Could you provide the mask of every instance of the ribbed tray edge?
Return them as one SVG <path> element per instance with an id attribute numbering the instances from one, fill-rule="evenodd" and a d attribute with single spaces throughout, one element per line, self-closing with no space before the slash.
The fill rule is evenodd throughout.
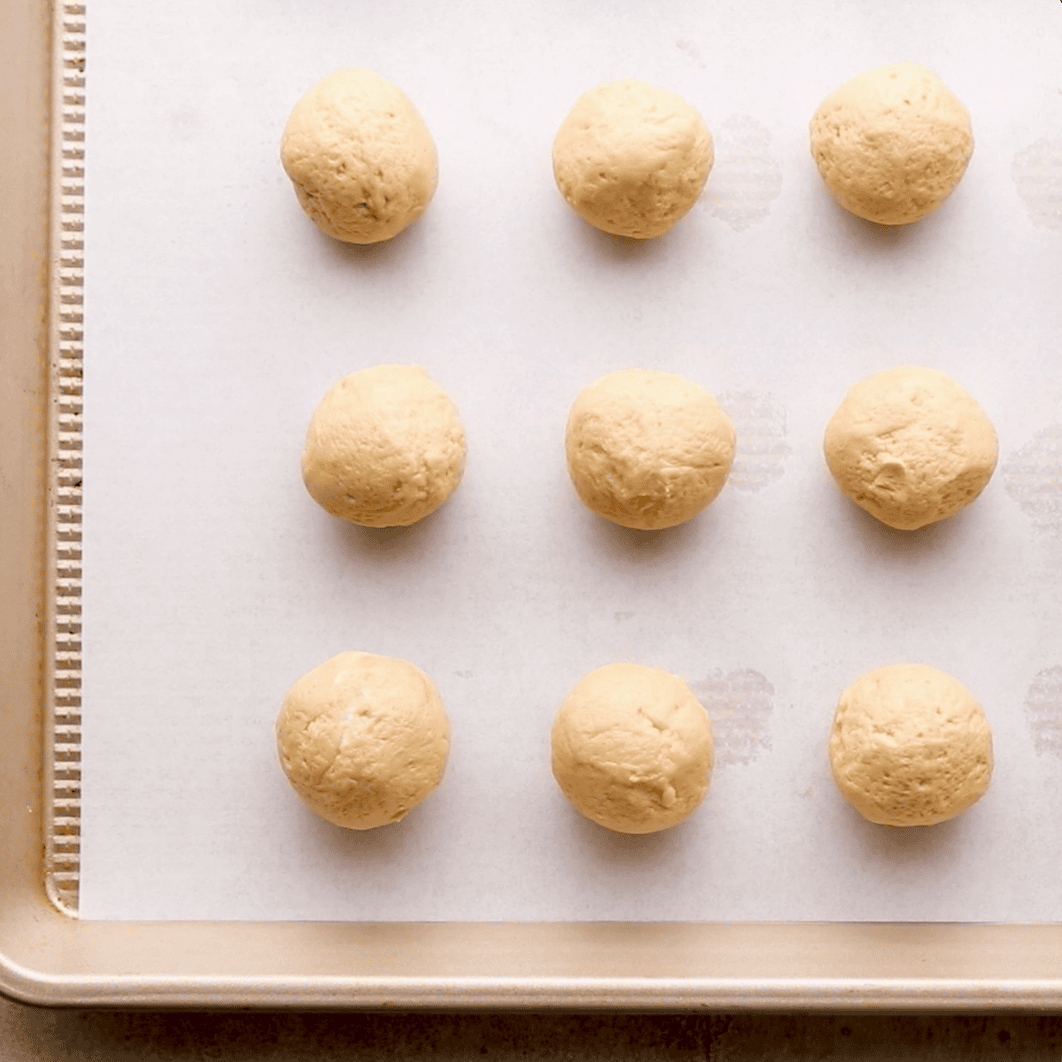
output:
<path id="1" fill-rule="evenodd" d="M 80 874 L 81 754 L 82 410 L 85 87 L 85 3 L 81 0 L 55 0 L 53 7 L 52 171 L 50 320 L 49 527 L 48 707 L 50 716 L 45 727 L 45 887 L 50 900 L 63 914 L 78 915 Z"/>

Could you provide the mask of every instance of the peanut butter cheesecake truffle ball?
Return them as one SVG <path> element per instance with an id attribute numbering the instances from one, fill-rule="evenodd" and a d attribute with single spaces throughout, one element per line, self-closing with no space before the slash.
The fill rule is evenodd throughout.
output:
<path id="1" fill-rule="evenodd" d="M 559 129 L 553 145 L 553 167 L 557 185 L 564 198 L 583 219 L 604 232 L 641 239 L 656 237 L 670 229 L 695 203 L 706 181 L 714 159 L 713 138 L 698 110 L 684 98 L 663 88 L 630 79 L 602 84 L 581 96 Z"/>
<path id="2" fill-rule="evenodd" d="M 927 826 L 954 818 L 970 807 L 986 793 L 994 766 L 990 726 L 980 705 L 958 680 L 944 672 L 924 664 L 898 664 L 878 669 L 863 676 L 842 693 L 836 709 L 829 745 L 832 773 L 844 797 L 870 822 L 894 826 Z"/>
<path id="3" fill-rule="evenodd" d="M 679 375 L 650 370 L 634 369 L 610 373 L 584 389 L 573 404 L 567 424 L 566 445 L 569 473 L 580 498 L 591 510 L 624 527 L 646 530 L 664 529 L 689 520 L 716 499 L 727 478 L 734 457 L 735 435 L 729 419 L 709 391 Z"/>
<path id="4" fill-rule="evenodd" d="M 371 244 L 392 238 L 419 218 L 436 192 L 438 167 L 436 147 L 426 124 L 404 92 L 389 80 L 370 70 L 350 68 L 333 71 L 310 88 L 294 107 L 282 136 L 281 160 L 303 210 L 329 236 L 348 243 Z"/>
<path id="5" fill-rule="evenodd" d="M 563 702 L 552 727 L 552 771 L 564 795 L 583 815 L 602 826 L 621 833 L 642 834 L 668 829 L 689 817 L 708 791 L 714 763 L 714 748 L 710 717 L 681 678 L 658 669 L 627 663 L 613 663 L 586 674 Z"/>
<path id="6" fill-rule="evenodd" d="M 364 527 L 408 526 L 436 510 L 450 497 L 462 477 L 466 453 L 465 436 L 458 412 L 450 398 L 418 366 L 380 365 L 347 375 L 331 388 L 313 414 L 307 430 L 301 460 L 302 477 L 309 493 L 328 513 Z"/>
<path id="7" fill-rule="evenodd" d="M 965 172 L 974 148 L 969 112 L 933 71 L 912 63 L 897 63 L 865 72 L 838 88 L 823 101 L 810 122 L 811 150 L 821 175 L 837 201 L 847 210 L 869 221 L 885 225 L 900 225 L 917 221 L 936 209 L 955 189 Z"/>
<path id="8" fill-rule="evenodd" d="M 368 830 L 400 820 L 437 787 L 443 777 L 449 753 L 450 731 L 447 713 L 434 683 L 422 670 L 402 660 L 364 652 L 342 652 L 307 673 L 289 690 L 275 724 L 276 740 L 281 767 L 295 791 L 307 806 L 331 823 L 353 830 Z"/>
<path id="9" fill-rule="evenodd" d="M 953 515 L 974 501 L 988 484 L 997 463 L 997 438 L 990 420 L 972 396 L 947 375 L 937 370 L 913 366 L 902 366 L 870 376 L 852 388 L 827 426 L 823 442 L 826 462 L 842 492 L 870 514 L 895 529 L 914 530 Z"/>

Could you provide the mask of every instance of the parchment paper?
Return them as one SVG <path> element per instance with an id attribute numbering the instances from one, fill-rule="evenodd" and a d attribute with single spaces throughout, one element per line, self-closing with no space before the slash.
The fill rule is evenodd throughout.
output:
<path id="1" fill-rule="evenodd" d="M 313 0 L 187 0 L 180 8 L 137 0 L 90 0 L 87 19 L 82 915 L 88 919 L 623 920 L 1058 920 L 1062 915 L 1062 356 L 1062 10 L 1056 0 L 837 0 L 713 2 Z M 272 724 L 285 691 L 303 672 L 348 647 L 405 657 L 434 676 L 453 719 L 453 751 L 442 787 L 400 824 L 361 834 L 329 826 L 299 804 L 277 765 Z M 565 803 L 549 772 L 549 726 L 563 696 L 587 670 L 619 659 L 680 673 L 714 717 L 720 759 L 708 798 L 688 822 L 662 834 L 625 838 L 588 823 Z M 566 476 L 562 437 L 570 401 L 599 374 L 636 365 L 683 373 L 714 391 L 733 419 L 739 438 L 734 474 L 718 500 L 694 522 L 657 534 L 622 531 L 584 510 Z M 993 728 L 997 766 L 989 794 L 965 816 L 934 828 L 901 830 L 869 825 L 844 803 L 829 775 L 826 741 L 838 693 L 866 669 L 908 659 L 951 671 L 980 698 Z M 820 455 L 823 428 L 849 386 L 871 372 L 907 362 L 951 373 L 981 401 L 1000 434 L 1000 467 L 981 499 L 957 517 L 913 535 L 882 527 L 839 495 Z M 336 522 L 310 500 L 298 476 L 302 436 L 312 408 L 340 375 L 380 362 L 420 363 L 459 405 L 470 443 L 465 481 L 443 510 L 409 530 L 369 531 Z M 398 239 L 372 247 L 343 246 L 321 235 L 301 212 L 277 158 L 280 134 L 294 101 L 321 75 L 346 65 L 372 67 L 400 84 L 423 114 L 440 148 L 440 188 L 425 217 Z M 978 146 L 960 190 L 926 221 L 891 231 L 861 222 L 834 205 L 809 158 L 806 123 L 824 95 L 863 69 L 903 59 L 932 66 L 971 110 Z M 597 83 L 623 76 L 656 82 L 690 98 L 716 134 L 717 163 L 700 203 L 667 237 L 641 243 L 608 237 L 579 221 L 553 187 L 550 141 L 576 97 Z"/>

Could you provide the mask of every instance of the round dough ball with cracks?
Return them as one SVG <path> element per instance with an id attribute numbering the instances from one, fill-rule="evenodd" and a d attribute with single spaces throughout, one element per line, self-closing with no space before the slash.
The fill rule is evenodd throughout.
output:
<path id="1" fill-rule="evenodd" d="M 553 166 L 556 183 L 564 198 L 581 217 L 595 227 L 611 234 L 643 239 L 659 236 L 670 229 L 695 203 L 706 181 L 714 159 L 713 137 L 698 110 L 684 98 L 664 88 L 630 79 L 601 84 L 580 97 L 556 134 L 553 149 Z"/>
<path id="2" fill-rule="evenodd" d="M 671 828 L 687 818 L 701 802 L 709 786 L 715 759 L 710 717 L 681 678 L 658 669 L 627 663 L 613 663 L 586 674 L 565 699 L 552 725 L 552 772 L 564 795 L 584 816 L 609 829 L 626 834 L 643 834 Z"/>
<path id="3" fill-rule="evenodd" d="M 581 500 L 593 511 L 622 526 L 642 530 L 660 530 L 690 520 L 716 498 L 730 473 L 736 438 L 728 417 L 708 391 L 682 376 L 653 370 L 633 369 L 610 373 L 585 388 L 574 401 L 567 423 L 566 445 L 569 473 Z"/>
<path id="4" fill-rule="evenodd" d="M 900 225 L 917 221 L 936 209 L 955 189 L 967 169 L 974 147 L 969 112 L 933 71 L 912 63 L 897 63 L 864 72 L 828 95 L 810 121 L 811 153 L 831 193 L 844 208 L 866 220 L 885 225 Z"/>
<path id="5" fill-rule="evenodd" d="M 418 366 L 380 365 L 346 375 L 329 390 L 313 414 L 307 430 L 301 460 L 302 477 L 309 493 L 326 511 L 349 522 L 370 527 L 408 526 L 435 511 L 451 496 L 462 476 L 466 454 L 466 441 L 459 414 L 452 400 Z"/>
<path id="6" fill-rule="evenodd" d="M 348 243 L 369 244 L 391 239 L 419 218 L 433 197 L 437 185 L 438 165 L 436 147 L 426 124 L 406 94 L 392 82 L 371 70 L 347 68 L 332 72 L 312 86 L 294 107 L 281 138 L 281 160 L 303 210 L 329 236 Z"/>
<path id="7" fill-rule="evenodd" d="M 938 370 L 914 366 L 901 366 L 869 376 L 851 389 L 828 424 L 823 444 L 826 463 L 843 493 L 870 514 L 895 529 L 914 530 L 953 515 L 974 501 L 988 484 L 996 465 L 998 448 L 994 427 L 975 399 L 953 379 Z"/>
<path id="8" fill-rule="evenodd" d="M 437 788 L 443 776 L 449 754 L 450 728 L 447 713 L 434 683 L 422 670 L 403 660 L 364 652 L 342 652 L 308 672 L 289 689 L 275 724 L 276 743 L 281 766 L 292 787 L 306 805 L 329 822 L 352 830 L 367 830 L 398 821 Z"/>
<path id="9" fill-rule="evenodd" d="M 831 767 L 839 790 L 863 817 L 874 823 L 895 826 L 926 826 L 945 821 L 964 812 L 983 796 L 989 786 L 994 762 L 990 726 L 981 707 L 968 690 L 953 676 L 925 664 L 900 664 L 881 668 L 864 675 L 842 693 L 835 714 L 829 744 Z"/>

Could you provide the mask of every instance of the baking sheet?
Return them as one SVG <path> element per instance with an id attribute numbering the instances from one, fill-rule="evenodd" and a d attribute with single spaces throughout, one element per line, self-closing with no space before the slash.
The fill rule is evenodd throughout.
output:
<path id="1" fill-rule="evenodd" d="M 115 919 L 1058 921 L 1061 842 L 1051 824 L 1062 790 L 1059 556 L 1062 507 L 1059 316 L 1062 11 L 1052 1 L 841 4 L 656 5 L 649 15 L 620 4 L 463 4 L 440 12 L 414 3 L 186 4 L 181 17 L 123 0 L 95 0 L 88 14 L 81 917 Z M 400 655 L 432 673 L 451 712 L 455 742 L 446 779 L 435 795 L 397 826 L 358 835 L 322 823 L 296 802 L 276 764 L 271 725 L 285 689 L 308 668 L 346 647 Z M 683 674 L 713 713 L 721 756 L 710 795 L 691 821 L 663 834 L 623 838 L 584 821 L 564 803 L 549 774 L 548 726 L 564 694 L 592 666 L 627 658 Z M 665 533 L 627 533 L 583 511 L 564 472 L 563 425 L 574 394 L 602 372 L 638 365 L 684 373 L 716 392 L 738 429 L 738 456 L 729 486 L 701 518 Z M 997 766 L 989 796 L 961 819 L 924 831 L 866 825 L 834 792 L 824 748 L 836 694 L 864 670 L 901 659 L 920 659 L 953 672 L 981 698 L 994 730 Z M 846 389 L 867 373 L 908 361 L 952 373 L 981 400 L 1000 433 L 1001 466 L 983 497 L 960 517 L 913 535 L 882 528 L 837 495 L 820 456 L 821 431 Z M 314 506 L 298 479 L 300 440 L 312 408 L 339 375 L 382 361 L 419 362 L 456 400 L 470 440 L 465 482 L 442 511 L 411 529 L 371 531 L 340 525 Z M 368 65 L 401 84 L 424 115 L 441 151 L 440 190 L 424 219 L 391 243 L 362 249 L 329 242 L 302 216 L 276 158 L 280 131 L 295 100 L 319 76 L 342 65 Z M 857 71 L 901 58 L 933 66 L 971 109 L 978 146 L 963 185 L 943 209 L 917 226 L 884 231 L 843 214 L 825 194 L 807 151 L 806 121 L 824 94 Z M 717 163 L 700 204 L 669 236 L 645 244 L 612 239 L 581 224 L 552 187 L 548 144 L 575 97 L 599 81 L 628 76 L 666 85 L 696 103 L 717 136 Z"/>

